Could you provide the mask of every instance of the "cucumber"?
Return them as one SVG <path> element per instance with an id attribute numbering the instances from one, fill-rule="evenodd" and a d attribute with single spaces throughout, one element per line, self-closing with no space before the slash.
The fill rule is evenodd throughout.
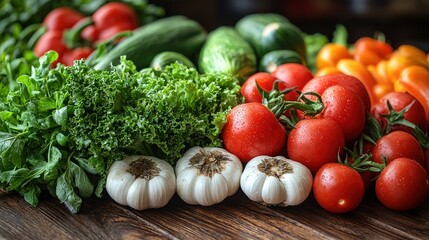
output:
<path id="1" fill-rule="evenodd" d="M 236 76 L 242 79 L 246 78 L 257 71 L 257 65 L 256 56 L 251 47 L 236 31 L 233 27 L 225 26 L 221 26 L 210 33 L 206 41 L 201 50 L 198 61 L 200 72 L 205 73 L 224 73 Z"/>
<path id="2" fill-rule="evenodd" d="M 188 67 L 192 67 L 195 68 L 195 66 L 191 60 L 182 54 L 177 52 L 169 51 L 165 51 L 158 54 L 153 58 L 151 63 L 150 66 L 151 67 L 157 70 L 161 70 L 166 66 L 175 62 L 178 62 Z"/>
<path id="3" fill-rule="evenodd" d="M 269 52 L 263 56 L 259 63 L 259 70 L 264 72 L 268 72 L 270 73 L 274 71 L 278 66 L 287 63 L 297 63 L 299 64 L 306 65 L 306 61 L 296 52 L 291 50 L 275 50 L 270 52 Z"/>
<path id="4" fill-rule="evenodd" d="M 240 35 L 247 41 L 248 41 L 254 50 L 259 60 L 267 53 L 274 50 L 292 50 L 297 52 L 304 58 L 306 58 L 306 46 L 304 41 L 303 34 L 298 27 L 291 23 L 286 18 L 270 13 L 260 13 L 248 15 L 242 18 L 236 23 L 235 27 Z"/>
<path id="5" fill-rule="evenodd" d="M 208 34 L 203 27 L 197 22 L 182 16 L 172 16 L 157 20 L 151 23 L 145 25 L 136 30 L 133 34 L 122 41 L 107 53 L 94 67 L 97 70 L 108 68 L 111 64 L 115 65 L 119 63 L 120 57 L 124 55 L 135 64 L 137 69 L 141 69 L 149 66 L 154 56 L 164 51 L 174 51 L 182 54 L 190 59 L 196 56 L 204 43 Z"/>

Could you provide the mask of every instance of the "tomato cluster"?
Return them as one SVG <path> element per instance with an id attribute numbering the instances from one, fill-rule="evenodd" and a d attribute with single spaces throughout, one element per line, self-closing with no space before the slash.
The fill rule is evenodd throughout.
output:
<path id="1" fill-rule="evenodd" d="M 387 94 L 372 106 L 370 95 L 362 82 L 356 77 L 342 73 L 333 73 L 314 77 L 304 65 L 288 63 L 279 66 L 273 73 L 258 72 L 248 78 L 242 86 L 241 91 L 246 103 L 238 105 L 229 112 L 222 134 L 225 148 L 240 158 L 244 164 L 254 157 L 265 155 L 273 156 L 281 155 L 303 164 L 311 171 L 314 177 L 313 188 L 314 197 L 321 207 L 331 212 L 342 213 L 350 211 L 358 207 L 367 191 L 375 191 L 378 200 L 387 207 L 396 210 L 408 210 L 416 208 L 423 203 L 429 193 L 428 160 L 429 139 L 427 133 L 428 120 L 422 105 L 416 98 L 405 92 L 396 92 Z M 318 104 L 322 104 L 322 108 L 317 108 Z"/>
<path id="2" fill-rule="evenodd" d="M 83 58 L 87 58 L 93 51 L 96 44 L 106 41 L 110 39 L 119 33 L 130 30 L 136 29 L 139 25 L 139 21 L 136 13 L 132 7 L 124 3 L 118 2 L 109 2 L 97 9 L 90 17 L 88 17 L 77 11 L 68 7 L 60 7 L 55 9 L 48 13 L 44 19 L 43 24 L 47 31 L 39 38 L 33 50 L 36 56 L 40 57 L 49 50 L 54 50 L 59 54 L 59 58 L 57 62 L 67 66 L 73 64 L 74 60 L 78 60 Z M 66 33 L 72 30 L 76 30 L 77 37 L 66 38 Z"/>

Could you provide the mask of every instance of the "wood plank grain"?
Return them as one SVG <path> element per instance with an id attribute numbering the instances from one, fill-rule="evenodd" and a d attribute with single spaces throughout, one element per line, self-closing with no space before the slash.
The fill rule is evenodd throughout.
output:
<path id="1" fill-rule="evenodd" d="M 227 239 L 371 239 L 428 239 L 429 208 L 428 203 L 416 211 L 402 212 L 392 212 L 373 199 L 366 199 L 359 208 L 349 214 L 331 214 L 319 207 L 312 196 L 301 205 L 294 207 L 269 207 L 250 201 L 243 193 L 239 192 L 221 203 L 210 207 L 194 206 L 186 204 L 176 194 L 165 208 L 138 211 L 120 205 L 114 202 L 106 195 L 100 199 L 95 197 L 85 200 L 79 214 L 70 214 L 66 208 L 54 198 L 44 195 L 39 206 L 34 208 L 27 204 L 21 197 L 14 194 L 0 195 L 0 238 L 11 239 L 76 239 Z"/>

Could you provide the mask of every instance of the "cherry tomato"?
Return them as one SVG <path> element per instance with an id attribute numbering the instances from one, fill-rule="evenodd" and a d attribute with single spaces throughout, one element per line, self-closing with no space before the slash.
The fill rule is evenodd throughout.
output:
<path id="1" fill-rule="evenodd" d="M 112 26 L 104 30 L 99 32 L 98 38 L 96 42 L 100 42 L 108 40 L 118 34 L 125 31 L 129 31 L 135 29 L 135 27 L 131 24 L 128 22 L 123 22 Z"/>
<path id="2" fill-rule="evenodd" d="M 411 210 L 420 206 L 426 198 L 429 188 L 429 178 L 427 173 L 423 167 L 414 160 L 407 158 L 396 158 L 387 165 L 382 171 L 376 181 L 375 188 L 376 195 L 379 201 L 388 208 L 401 211 Z"/>
<path id="3" fill-rule="evenodd" d="M 250 103 L 246 103 L 235 106 L 227 115 L 227 121 L 222 132 L 222 138 L 226 149 L 230 152 L 235 155 L 243 162 L 247 162 L 253 158 L 262 155 L 275 156 L 281 154 L 286 140 L 286 130 L 273 113 L 261 103 L 254 102 Z"/>
<path id="4" fill-rule="evenodd" d="M 67 29 L 72 28 L 74 25 L 85 17 L 84 15 L 73 9 L 66 7 L 60 7 L 53 10 L 47 14 L 43 21 L 43 25 L 46 26 L 48 31 L 53 31 L 51 30 L 59 31 L 63 31 Z"/>
<path id="5" fill-rule="evenodd" d="M 287 153 L 289 158 L 305 165 L 314 175 L 320 167 L 329 162 L 336 162 L 339 153 L 342 153 L 345 143 L 344 133 L 338 123 L 329 118 L 313 119 L 306 119 L 300 120 L 290 132 L 287 141 Z"/>
<path id="6" fill-rule="evenodd" d="M 409 94 L 405 92 L 390 92 L 380 99 L 381 100 L 372 107 L 371 113 L 384 129 L 387 125 L 387 121 L 385 117 L 381 116 L 389 113 L 387 102 L 388 101 L 396 112 L 399 112 L 412 103 L 413 103 L 411 107 L 404 114 L 404 118 L 420 127 L 424 131 L 426 130 L 427 122 L 425 111 L 423 106 L 416 98 Z M 413 129 L 409 127 L 402 125 L 395 124 L 392 129 L 393 131 L 400 130 L 412 133 Z"/>
<path id="7" fill-rule="evenodd" d="M 425 160 L 425 168 L 428 174 L 429 174 L 429 148 L 426 148 L 424 152 Z"/>
<path id="8" fill-rule="evenodd" d="M 36 56 L 39 57 L 43 55 L 45 53 L 50 50 L 54 50 L 55 51 L 61 56 L 61 54 L 67 50 L 67 48 L 65 44 L 62 40 L 62 36 L 63 36 L 61 31 L 48 31 L 41 36 L 36 43 L 34 48 L 33 50 Z"/>
<path id="9" fill-rule="evenodd" d="M 352 59 L 353 57 L 345 46 L 339 44 L 333 43 L 330 43 L 326 44 L 322 47 L 317 55 L 316 60 L 317 67 L 318 69 L 322 69 L 326 67 L 334 67 L 336 66 L 338 61 L 342 59 Z"/>
<path id="10" fill-rule="evenodd" d="M 304 85 L 314 77 L 311 72 L 308 68 L 301 64 L 293 63 L 284 63 L 286 64 L 279 65 L 276 70 L 271 73 L 274 77 L 281 80 L 287 84 L 287 88 L 296 87 L 296 90 L 301 91 Z M 291 91 L 285 95 L 285 99 L 293 101 L 297 99 L 299 95 L 295 91 Z"/>
<path id="11" fill-rule="evenodd" d="M 325 90 L 329 87 L 335 85 L 339 85 L 350 88 L 361 98 L 365 106 L 365 112 L 370 112 L 371 107 L 370 102 L 370 98 L 368 93 L 365 87 L 362 82 L 355 77 L 341 73 L 331 74 L 316 77 L 312 79 L 307 83 L 306 83 L 302 89 L 302 92 L 309 92 L 307 91 L 315 92 L 322 95 Z"/>
<path id="12" fill-rule="evenodd" d="M 70 66 L 73 65 L 73 61 L 74 61 L 72 58 L 72 50 L 66 49 L 68 50 L 64 51 L 60 56 L 59 54 L 59 58 L 58 62 L 66 66 Z"/>
<path id="13" fill-rule="evenodd" d="M 362 100 L 352 89 L 344 87 L 340 85 L 335 85 L 328 88 L 323 92 L 322 96 L 322 100 L 325 106 L 323 111 L 320 115 L 320 117 L 325 118 L 330 118 L 336 121 L 340 126 L 343 130 L 346 142 L 351 142 L 357 139 L 363 130 L 365 126 L 366 120 L 365 108 L 364 104 Z"/>
<path id="14" fill-rule="evenodd" d="M 136 13 L 131 7 L 124 3 L 118 2 L 111 2 L 104 5 L 94 12 L 92 16 L 95 25 L 99 31 L 103 31 L 111 27 L 124 22 L 128 23 L 133 29 L 138 27 L 139 21 Z"/>
<path id="15" fill-rule="evenodd" d="M 250 76 L 243 84 L 241 88 L 241 93 L 245 99 L 245 102 L 262 102 L 262 98 L 257 88 L 256 83 L 260 86 L 259 87 L 266 91 L 271 91 L 273 87 L 274 83 L 277 79 L 273 76 L 270 74 L 266 72 L 259 72 Z M 285 84 L 280 82 L 278 86 L 280 91 L 281 90 L 287 87 Z"/>
<path id="16" fill-rule="evenodd" d="M 327 163 L 320 168 L 314 178 L 313 189 L 314 196 L 319 205 L 327 211 L 335 213 L 343 213 L 351 211 L 357 207 L 358 207 L 362 200 L 364 195 L 364 184 L 360 175 L 355 169 L 340 163 Z"/>
<path id="17" fill-rule="evenodd" d="M 378 163 L 383 163 L 383 156 L 386 160 L 388 165 L 394 158 L 404 157 L 408 158 L 413 159 L 419 163 L 420 165 L 424 166 L 424 155 L 422 147 L 414 136 L 407 132 L 401 131 L 394 131 L 381 137 L 376 143 L 372 151 L 373 156 L 373 160 Z"/>
<path id="18" fill-rule="evenodd" d="M 90 42 L 90 43 L 94 43 L 98 39 L 99 31 L 95 26 L 96 25 L 92 24 L 87 26 L 80 32 L 82 38 Z M 74 25 L 73 28 L 75 28 L 84 23 L 88 21 L 88 19 L 86 18 L 84 18 Z"/>

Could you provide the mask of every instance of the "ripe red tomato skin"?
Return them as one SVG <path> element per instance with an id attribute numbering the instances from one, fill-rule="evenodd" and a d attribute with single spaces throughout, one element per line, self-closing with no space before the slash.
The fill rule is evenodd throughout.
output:
<path id="1" fill-rule="evenodd" d="M 268 73 L 264 72 L 257 72 L 249 77 L 243 84 L 241 87 L 241 93 L 244 98 L 246 103 L 251 102 L 262 102 L 262 98 L 258 91 L 257 86 L 256 88 L 256 83 L 258 83 L 259 87 L 266 91 L 271 91 L 273 87 L 274 82 L 277 80 L 275 77 Z M 282 85 L 279 84 L 279 88 L 283 90 Z"/>
<path id="2" fill-rule="evenodd" d="M 302 92 L 309 92 L 307 91 L 315 92 L 322 95 L 325 90 L 329 87 L 335 85 L 339 85 L 350 88 L 358 95 L 359 95 L 364 103 L 365 107 L 365 112 L 370 112 L 371 108 L 370 98 L 368 93 L 365 87 L 361 81 L 356 78 L 352 76 L 341 73 L 332 74 L 321 76 L 315 77 L 305 84 L 303 88 L 302 87 Z"/>
<path id="3" fill-rule="evenodd" d="M 344 87 L 340 85 L 335 85 L 328 88 L 323 92 L 322 97 L 322 101 L 325 107 L 323 111 L 319 117 L 324 118 L 330 118 L 336 121 L 341 127 L 344 133 L 345 138 L 346 142 L 351 142 L 357 139 L 362 132 L 365 126 L 366 120 L 365 107 L 363 102 L 361 98 L 352 90 L 348 88 Z"/>
<path id="4" fill-rule="evenodd" d="M 227 121 L 222 130 L 222 138 L 224 143 L 225 149 L 235 155 L 244 163 L 245 163 L 257 156 L 265 155 L 272 156 L 280 155 L 284 147 L 286 139 L 286 130 L 271 111 L 266 108 L 263 104 L 255 102 L 250 103 L 246 103 L 235 106 L 227 115 Z"/>
<path id="5" fill-rule="evenodd" d="M 274 77 L 281 80 L 286 83 L 287 87 L 296 87 L 296 90 L 301 91 L 304 85 L 313 78 L 311 71 L 305 66 L 301 64 L 295 63 L 284 63 L 286 64 L 279 65 L 276 70 L 271 73 Z M 288 100 L 293 101 L 297 99 L 298 95 L 295 91 L 291 91 L 285 95 L 285 99 Z"/>
<path id="6" fill-rule="evenodd" d="M 412 135 L 407 132 L 401 131 L 394 131 L 383 136 L 376 142 L 376 144 L 372 150 L 373 160 L 378 163 L 383 163 L 382 157 L 384 156 L 389 164 L 389 162 L 396 158 L 403 157 L 413 159 L 419 163 L 420 165 L 424 166 L 424 153 L 422 148 L 418 141 Z"/>
<path id="7" fill-rule="evenodd" d="M 60 7 L 53 10 L 47 14 L 43 21 L 43 25 L 50 31 L 54 30 L 57 31 L 63 31 L 67 29 L 72 28 L 74 25 L 85 17 L 84 15 L 73 9 L 66 7 Z"/>
<path id="8" fill-rule="evenodd" d="M 54 50 L 55 51 L 61 56 L 61 54 L 67 50 L 67 48 L 65 44 L 62 40 L 62 36 L 63 36 L 61 31 L 48 31 L 41 36 L 36 43 L 34 48 L 33 50 L 36 56 L 39 57 L 43 55 L 45 53 L 50 50 Z"/>
<path id="9" fill-rule="evenodd" d="M 357 171 L 350 167 L 339 163 L 327 163 L 321 167 L 314 177 L 313 188 L 313 192 L 316 200 L 321 207 L 330 212 L 337 213 L 343 213 L 351 211 L 358 207 L 364 196 L 365 191 L 364 184 L 360 175 Z"/>
<path id="10" fill-rule="evenodd" d="M 135 28 L 133 25 L 128 22 L 121 22 L 123 23 L 118 23 L 108 28 L 103 30 L 104 31 L 99 31 L 99 34 L 96 42 L 100 42 L 108 40 L 121 32 L 134 30 Z"/>
<path id="11" fill-rule="evenodd" d="M 426 148 L 424 153 L 425 157 L 425 168 L 428 174 L 429 174 L 429 148 Z"/>
<path id="12" fill-rule="evenodd" d="M 375 188 L 376 195 L 379 201 L 385 206 L 393 210 L 403 211 L 415 209 L 421 205 L 426 199 L 429 189 L 429 178 L 427 173 L 423 167 L 414 160 L 407 158 L 396 158 L 387 165 L 382 171 L 376 181 Z"/>
<path id="13" fill-rule="evenodd" d="M 424 131 L 426 131 L 427 121 L 424 108 L 422 104 L 416 99 L 411 95 L 405 92 L 390 92 L 383 96 L 371 109 L 371 113 L 384 129 L 386 127 L 387 123 L 385 118 L 380 115 L 384 114 L 388 114 L 389 110 L 387 104 L 387 100 L 391 104 L 394 110 L 398 112 L 402 110 L 414 101 L 415 101 L 409 110 L 404 113 L 404 118 L 420 127 Z M 412 133 L 413 130 L 409 127 L 401 125 L 394 125 L 392 131 L 400 130 Z"/>
<path id="14" fill-rule="evenodd" d="M 111 2 L 101 6 L 98 10 L 93 13 L 92 18 L 96 27 L 99 31 L 103 31 L 121 22 L 126 22 L 133 26 L 133 29 L 138 27 L 139 23 L 138 18 L 135 12 L 131 7 L 124 3 L 118 2 Z"/>
<path id="15" fill-rule="evenodd" d="M 325 164 L 331 162 L 337 162 L 338 153 L 342 154 L 345 143 L 344 133 L 339 125 L 333 120 L 329 118 L 323 118 L 319 119 L 306 119 L 300 120 L 290 132 L 287 139 L 287 153 L 289 158 L 299 162 L 306 166 L 314 174 Z"/>

